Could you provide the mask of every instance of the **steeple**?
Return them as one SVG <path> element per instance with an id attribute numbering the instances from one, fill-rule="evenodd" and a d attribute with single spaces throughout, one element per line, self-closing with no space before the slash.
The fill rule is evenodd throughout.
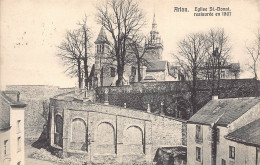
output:
<path id="1" fill-rule="evenodd" d="M 155 17 L 155 12 L 154 14 L 152 26 L 152 31 L 156 31 L 157 29 L 157 25 Z"/>
<path id="2" fill-rule="evenodd" d="M 107 43 L 108 44 L 109 43 L 107 38 L 103 25 L 100 30 L 99 34 L 95 42 L 93 43 L 98 44 Z"/>
<path id="3" fill-rule="evenodd" d="M 152 29 L 151 29 L 149 38 L 146 41 L 146 42 L 145 46 L 148 51 L 149 56 L 152 56 L 147 58 L 149 58 L 153 61 L 158 61 L 162 59 L 162 56 L 163 46 L 161 38 L 157 29 L 157 25 L 155 15 L 155 13 L 154 13 L 152 25 Z"/>

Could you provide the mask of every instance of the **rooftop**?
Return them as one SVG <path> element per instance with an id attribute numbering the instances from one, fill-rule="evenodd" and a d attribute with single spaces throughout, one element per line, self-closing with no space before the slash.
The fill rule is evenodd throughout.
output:
<path id="1" fill-rule="evenodd" d="M 150 72 L 154 72 L 165 71 L 166 70 L 167 62 L 168 61 L 152 61 L 151 63 L 150 61 L 147 67 L 147 70 L 145 71 Z"/>
<path id="2" fill-rule="evenodd" d="M 0 97 L 1 95 L 0 103 L 1 101 L 0 108 L 0 130 L 2 130 L 10 128 L 10 112 L 11 108 L 9 107 L 20 107 L 22 108 L 26 106 L 26 104 L 21 103 L 19 100 L 19 94 L 21 94 L 17 91 L 0 91 Z"/>
<path id="3" fill-rule="evenodd" d="M 95 42 L 95 44 L 105 43 L 109 44 L 109 41 L 108 41 L 103 25 L 100 30 L 99 34 Z"/>
<path id="4" fill-rule="evenodd" d="M 248 124 L 238 129 L 233 132 L 230 133 L 224 138 L 238 142 L 243 143 L 260 147 L 260 118 L 256 120 L 255 121 Z"/>
<path id="5" fill-rule="evenodd" d="M 236 120 L 254 106 L 259 103 L 260 103 L 260 97 L 247 97 L 245 98 L 232 98 L 224 99 L 212 100 L 210 101 L 196 113 L 189 119 L 188 123 L 194 123 L 210 125 L 210 124 L 215 123 L 222 126 L 226 126 Z"/>

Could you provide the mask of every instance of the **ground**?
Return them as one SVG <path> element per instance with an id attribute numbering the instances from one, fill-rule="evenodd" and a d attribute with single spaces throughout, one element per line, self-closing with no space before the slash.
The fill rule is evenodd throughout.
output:
<path id="1" fill-rule="evenodd" d="M 48 161 L 41 160 L 33 158 L 33 156 L 32 156 L 35 152 L 39 151 L 39 149 L 32 147 L 31 144 L 35 141 L 37 140 L 30 140 L 26 139 L 25 142 L 25 165 L 36 165 L 34 164 L 41 165 L 66 165 L 62 163 L 59 163 Z"/>

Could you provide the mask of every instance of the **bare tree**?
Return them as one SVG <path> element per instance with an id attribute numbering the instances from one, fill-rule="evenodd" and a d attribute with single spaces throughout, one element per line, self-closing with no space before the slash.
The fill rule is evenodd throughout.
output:
<path id="1" fill-rule="evenodd" d="M 87 25 L 87 17 L 85 14 L 85 16 L 82 20 L 82 21 L 78 23 L 81 27 L 82 34 L 84 43 L 83 42 L 84 48 L 84 56 L 82 58 L 84 65 L 84 82 L 85 88 L 88 88 L 88 84 L 90 80 L 89 79 L 88 69 L 89 65 L 88 64 L 89 60 L 93 58 L 93 55 L 92 55 L 90 50 L 92 46 L 91 42 L 90 41 L 92 37 L 92 33 L 90 29 Z"/>
<path id="2" fill-rule="evenodd" d="M 63 64 L 66 68 L 65 72 L 69 74 L 68 75 L 72 77 L 77 76 L 78 78 L 78 87 L 81 88 L 82 86 L 82 67 L 81 65 L 83 53 L 83 44 L 82 37 L 79 30 L 72 30 L 74 31 L 69 31 L 67 32 L 66 37 L 58 47 L 59 51 L 60 52 L 56 55 L 62 60 Z"/>
<path id="3" fill-rule="evenodd" d="M 141 70 L 141 66 L 148 66 L 149 64 L 148 60 L 144 58 L 146 53 L 147 53 L 147 49 L 145 47 L 145 36 L 137 34 L 137 35 L 132 36 L 132 38 L 128 40 L 129 50 L 128 48 L 128 53 L 134 55 L 134 58 L 131 58 L 130 60 L 132 59 L 132 63 L 137 64 L 138 80 L 139 83 L 142 79 Z"/>
<path id="4" fill-rule="evenodd" d="M 88 62 L 91 57 L 92 59 L 92 56 L 89 50 L 91 47 L 90 38 L 91 40 L 92 35 L 89 28 L 88 28 L 86 24 L 87 22 L 87 18 L 85 15 L 85 17 L 82 21 L 77 24 L 80 25 L 80 28 L 70 31 L 66 32 L 66 37 L 58 47 L 59 52 L 57 55 L 61 60 L 66 68 L 65 72 L 69 74 L 68 75 L 72 77 L 77 76 L 78 78 L 78 87 L 81 88 L 82 86 L 84 76 L 85 78 L 85 86 L 87 86 L 89 80 L 88 79 Z M 83 66 L 82 64 L 83 61 Z"/>
<path id="5" fill-rule="evenodd" d="M 208 51 L 206 37 L 204 34 L 198 33 L 192 33 L 194 34 L 187 35 L 185 39 L 181 40 L 178 44 L 178 54 L 173 56 L 175 57 L 174 58 L 178 67 L 178 71 L 185 77 L 185 82 L 187 83 L 187 87 L 188 87 L 191 94 L 191 115 L 195 113 L 197 110 L 197 84 L 199 71 L 200 69 L 203 64 L 204 59 Z"/>
<path id="6" fill-rule="evenodd" d="M 250 56 L 250 64 L 248 64 L 249 69 L 253 72 L 254 76 L 254 79 L 258 80 L 258 76 L 257 73 L 259 68 L 260 56 L 260 30 L 258 30 L 256 36 L 256 38 L 251 46 L 246 46 L 247 52 Z"/>
<path id="7" fill-rule="evenodd" d="M 126 63 L 127 45 L 127 40 L 129 36 L 134 35 L 139 31 L 144 24 L 144 15 L 142 11 L 139 7 L 139 4 L 133 0 L 107 0 L 103 3 L 97 7 L 97 22 L 103 26 L 110 33 L 113 40 L 112 46 L 114 50 L 114 54 L 117 64 L 118 81 L 117 79 L 116 83 L 117 87 L 123 84 L 123 78 L 124 68 Z"/>
<path id="8" fill-rule="evenodd" d="M 203 67 L 204 72 L 206 79 L 208 79 L 211 83 L 212 95 L 218 95 L 219 87 L 221 76 L 221 72 L 224 67 L 227 63 L 229 59 L 229 55 L 231 48 L 231 47 L 229 43 L 229 38 L 225 33 L 224 29 L 210 29 L 210 30 L 207 35 L 207 40 L 208 48 L 207 57 Z M 216 81 L 217 83 L 215 87 L 215 85 Z"/>

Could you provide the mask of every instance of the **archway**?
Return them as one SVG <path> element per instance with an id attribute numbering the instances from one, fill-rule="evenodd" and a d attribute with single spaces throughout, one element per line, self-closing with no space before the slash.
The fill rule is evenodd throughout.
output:
<path id="1" fill-rule="evenodd" d="M 88 151 L 87 150 L 87 127 L 85 121 L 79 118 L 75 118 L 77 119 L 73 119 L 71 126 L 71 147 L 76 150 Z"/>
<path id="2" fill-rule="evenodd" d="M 125 130 L 124 137 L 124 144 L 127 149 L 128 150 L 124 150 L 128 153 L 130 153 L 139 154 L 144 153 L 144 139 L 143 132 L 141 128 L 137 126 L 130 126 Z"/>
<path id="3" fill-rule="evenodd" d="M 55 134 L 54 143 L 62 147 L 63 145 L 63 140 L 62 142 L 63 138 L 63 119 L 61 115 L 56 115 L 55 118 Z"/>
<path id="4" fill-rule="evenodd" d="M 112 124 L 107 122 L 103 122 L 99 124 L 97 128 L 96 133 L 95 141 L 96 145 L 95 152 L 101 154 L 114 154 L 115 152 L 115 132 L 114 128 Z"/>

